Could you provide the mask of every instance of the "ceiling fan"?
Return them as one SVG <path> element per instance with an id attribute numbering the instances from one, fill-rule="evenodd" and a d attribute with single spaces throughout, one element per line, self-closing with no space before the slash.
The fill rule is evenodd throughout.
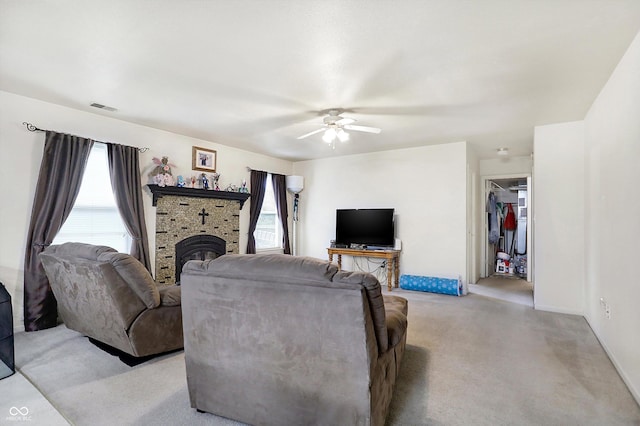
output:
<path id="1" fill-rule="evenodd" d="M 324 132 L 322 139 L 327 143 L 331 144 L 334 149 L 336 138 L 341 142 L 345 142 L 349 140 L 349 135 L 345 130 L 379 134 L 381 129 L 373 127 L 354 125 L 353 124 L 356 120 L 352 118 L 345 118 L 340 115 L 343 111 L 339 109 L 333 109 L 328 111 L 328 113 L 323 119 L 323 127 L 298 137 L 297 139 L 303 139 L 318 133 Z"/>

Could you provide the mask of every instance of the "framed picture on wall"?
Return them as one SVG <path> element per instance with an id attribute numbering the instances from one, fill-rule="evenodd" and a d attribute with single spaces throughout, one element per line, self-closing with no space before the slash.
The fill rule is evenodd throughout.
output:
<path id="1" fill-rule="evenodd" d="M 216 172 L 216 160 L 217 152 L 214 150 L 207 149 L 199 147 L 193 146 L 192 153 L 192 169 L 195 170 L 207 172 Z"/>

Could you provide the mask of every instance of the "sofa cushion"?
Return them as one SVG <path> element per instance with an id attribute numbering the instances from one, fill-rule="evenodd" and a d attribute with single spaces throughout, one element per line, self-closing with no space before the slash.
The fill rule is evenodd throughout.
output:
<path id="1" fill-rule="evenodd" d="M 179 286 L 175 285 L 163 287 L 159 288 L 160 300 L 160 306 L 179 306 L 181 303 L 181 290 Z"/>
<path id="2" fill-rule="evenodd" d="M 187 262 L 183 268 L 183 272 L 206 274 L 210 271 L 215 271 L 215 276 L 231 278 L 262 280 L 266 277 L 277 277 L 285 279 L 289 282 L 316 282 L 320 281 L 331 282 L 331 278 L 337 273 L 337 266 L 325 261 L 309 257 L 294 257 L 289 255 L 279 254 L 252 255 L 228 254 L 212 260 Z"/>
<path id="3" fill-rule="evenodd" d="M 106 252 L 99 255 L 97 260 L 99 261 L 111 263 L 118 273 L 149 309 L 157 308 L 160 304 L 160 295 L 155 283 L 150 274 L 142 264 L 136 259 L 130 255 L 113 251 L 115 252 Z"/>

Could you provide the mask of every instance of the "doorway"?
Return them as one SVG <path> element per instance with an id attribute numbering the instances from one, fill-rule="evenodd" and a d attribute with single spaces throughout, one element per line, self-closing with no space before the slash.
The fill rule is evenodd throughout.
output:
<path id="1" fill-rule="evenodd" d="M 470 286 L 470 291 L 476 293 L 533 307 L 533 284 L 531 262 L 532 245 L 531 218 L 531 176 L 527 175 L 489 176 L 483 177 L 484 201 L 488 209 L 482 209 L 482 223 L 484 223 L 484 237 L 481 245 L 481 278 L 477 283 Z"/>

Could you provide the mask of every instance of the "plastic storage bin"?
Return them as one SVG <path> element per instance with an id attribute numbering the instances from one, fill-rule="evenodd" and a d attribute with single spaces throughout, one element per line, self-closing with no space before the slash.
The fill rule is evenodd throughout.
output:
<path id="1" fill-rule="evenodd" d="M 13 317 L 11 297 L 2 283 L 0 283 L 0 380 L 9 376 L 15 373 L 14 343 L 13 328 Z"/>

